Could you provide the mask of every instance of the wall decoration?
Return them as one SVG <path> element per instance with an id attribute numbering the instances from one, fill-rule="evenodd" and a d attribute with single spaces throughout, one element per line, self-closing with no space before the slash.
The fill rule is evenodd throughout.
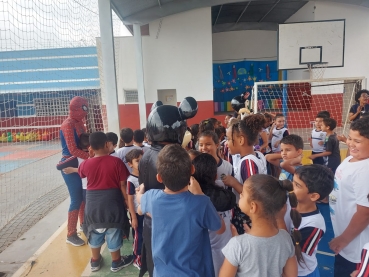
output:
<path id="1" fill-rule="evenodd" d="M 254 82 L 273 81 L 278 81 L 277 61 L 238 61 L 240 62 L 225 63 L 219 64 L 213 63 L 213 89 L 214 113 L 230 112 L 233 111 L 231 105 L 232 98 L 243 93 L 249 93 L 250 95 L 248 99 L 251 99 L 251 94 Z M 266 105 L 275 105 L 277 108 L 280 104 L 280 101 L 275 101 Z M 280 95 L 276 95 L 274 98 L 278 99 Z"/>

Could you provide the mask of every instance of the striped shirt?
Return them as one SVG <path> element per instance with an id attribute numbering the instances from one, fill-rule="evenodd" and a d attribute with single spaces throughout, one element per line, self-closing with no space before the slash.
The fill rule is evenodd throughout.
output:
<path id="1" fill-rule="evenodd" d="M 234 170 L 235 178 L 243 185 L 246 179 L 253 175 L 258 174 L 267 174 L 266 161 L 265 157 L 261 152 L 255 151 L 255 155 L 250 154 L 243 157 L 240 160 L 236 166 L 234 166 Z M 234 190 L 233 190 L 236 196 L 236 201 L 238 204 L 239 198 L 239 194 Z"/>
<path id="2" fill-rule="evenodd" d="M 318 244 L 325 232 L 326 228 L 325 222 L 323 217 L 320 213 L 318 209 L 314 211 L 309 213 L 301 213 L 302 220 L 299 228 L 302 238 L 300 242 L 301 249 L 303 258 L 306 263 L 298 264 L 298 276 L 304 276 L 308 275 L 314 271 L 318 265 L 316 257 L 317 247 Z M 293 230 L 293 226 L 291 222 L 290 228 L 291 232 Z"/>
<path id="3" fill-rule="evenodd" d="M 366 243 L 363 248 L 361 256 L 361 263 L 359 268 L 357 277 L 369 277 L 369 260 L 368 262 L 369 256 L 369 243 Z"/>

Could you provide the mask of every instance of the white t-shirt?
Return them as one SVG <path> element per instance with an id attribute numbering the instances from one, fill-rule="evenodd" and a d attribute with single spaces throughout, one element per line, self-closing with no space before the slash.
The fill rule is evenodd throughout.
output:
<path id="1" fill-rule="evenodd" d="M 127 180 L 127 194 L 130 195 L 134 195 L 134 203 L 135 211 L 137 214 L 137 210 L 139 205 L 136 198 L 135 189 L 139 187 L 139 184 L 138 177 L 131 174 L 130 175 Z"/>
<path id="2" fill-rule="evenodd" d="M 280 152 L 280 142 L 278 146 L 279 147 L 274 147 L 274 146 L 276 142 L 281 140 L 284 136 L 288 135 L 288 129 L 284 127 L 280 129 L 278 129 L 275 127 L 272 132 L 273 135 L 271 141 L 272 151 L 275 152 Z"/>
<path id="3" fill-rule="evenodd" d="M 242 177 L 242 171 L 247 172 L 247 178 L 255 174 L 267 174 L 266 160 L 264 155 L 261 152 L 255 151 L 256 156 L 251 154 L 245 156 L 241 158 L 236 167 L 234 167 L 234 177 L 243 185 L 244 181 Z M 237 191 L 233 189 L 233 191 L 236 196 L 236 201 L 238 204 L 240 196 L 238 192 Z M 254 166 L 255 163 L 256 168 Z M 254 171 L 255 168 L 256 170 Z"/>
<path id="4" fill-rule="evenodd" d="M 361 257 L 362 263 L 361 263 L 357 277 L 364 277 L 368 276 L 369 268 L 369 243 L 366 243 L 363 248 L 362 252 L 362 256 Z"/>
<path id="5" fill-rule="evenodd" d="M 314 152 L 324 152 L 325 149 L 324 144 L 326 136 L 326 132 L 320 131 L 322 130 L 318 131 L 315 129 L 313 129 L 311 134 L 312 150 Z M 323 142 L 323 144 L 321 145 L 319 145 L 319 142 Z"/>
<path id="6" fill-rule="evenodd" d="M 83 189 L 87 189 L 87 177 L 83 178 L 81 178 L 82 182 L 82 187 Z M 78 167 L 80 166 L 83 161 L 85 161 L 85 160 L 78 157 L 77 156 L 78 163 Z"/>
<path id="7" fill-rule="evenodd" d="M 336 170 L 334 188 L 329 197 L 330 213 L 335 237 L 340 236 L 348 226 L 353 216 L 357 210 L 357 205 L 363 206 L 369 208 L 369 202 L 367 197 L 369 193 L 369 159 L 355 162 L 349 162 L 353 157 L 349 156 L 342 162 Z M 339 254 L 347 260 L 353 263 L 360 263 L 361 259 L 360 258 L 361 250 L 365 243 L 369 242 L 369 225 L 363 231 L 344 248 L 343 248 Z"/>

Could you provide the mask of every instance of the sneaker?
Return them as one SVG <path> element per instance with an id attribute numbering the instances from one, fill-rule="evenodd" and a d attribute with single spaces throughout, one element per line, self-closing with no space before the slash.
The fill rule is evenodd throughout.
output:
<path id="1" fill-rule="evenodd" d="M 68 243 L 74 246 L 81 246 L 85 244 L 84 239 L 83 241 L 80 237 L 79 238 L 77 234 L 75 234 L 69 237 L 67 237 L 66 243 Z"/>
<path id="2" fill-rule="evenodd" d="M 98 261 L 94 261 L 94 262 L 91 260 L 90 259 L 91 271 L 93 272 L 97 271 L 101 268 L 101 264 L 103 260 L 103 258 L 100 254 L 100 259 Z"/>
<path id="3" fill-rule="evenodd" d="M 137 268 L 139 270 L 141 270 L 141 266 L 136 262 L 138 261 L 134 261 L 133 264 L 133 266 Z"/>
<path id="4" fill-rule="evenodd" d="M 117 262 L 112 262 L 111 271 L 113 272 L 117 272 L 122 269 L 128 266 L 132 263 L 134 259 L 133 255 L 129 255 L 127 256 L 121 256 L 121 260 Z"/>

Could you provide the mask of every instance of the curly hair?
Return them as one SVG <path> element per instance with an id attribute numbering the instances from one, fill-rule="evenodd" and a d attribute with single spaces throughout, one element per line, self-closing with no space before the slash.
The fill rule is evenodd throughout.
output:
<path id="1" fill-rule="evenodd" d="M 233 134 L 235 131 L 238 135 L 241 134 L 246 137 L 247 141 L 247 145 L 250 146 L 254 145 L 257 139 L 260 132 L 263 128 L 266 122 L 264 115 L 260 114 L 254 114 L 244 118 L 244 119 L 234 123 L 231 128 L 232 128 L 232 140 L 233 138 Z"/>

